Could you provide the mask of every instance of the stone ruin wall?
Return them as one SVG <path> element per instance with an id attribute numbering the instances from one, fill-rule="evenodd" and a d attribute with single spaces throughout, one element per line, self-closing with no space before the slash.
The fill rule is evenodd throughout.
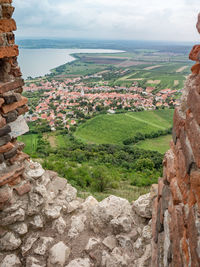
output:
<path id="1" fill-rule="evenodd" d="M 16 22 L 11 18 L 15 8 L 11 4 L 12 0 L 0 0 L 0 210 L 10 203 L 12 203 L 12 192 L 14 190 L 21 195 L 30 189 L 30 184 L 25 181 L 22 176 L 24 169 L 23 162 L 28 156 L 22 152 L 24 145 L 16 140 L 18 139 L 15 138 L 28 131 L 28 127 L 24 119 L 22 114 L 28 111 L 27 102 L 27 98 L 23 97 L 21 94 L 23 90 L 22 87 L 24 83 L 20 69 L 17 62 L 18 51 L 18 47 L 15 43 L 15 37 L 13 33 L 16 29 Z"/>
<path id="2" fill-rule="evenodd" d="M 187 78 L 183 92 L 181 106 L 175 109 L 173 131 L 173 141 L 171 141 L 171 148 L 166 154 L 163 162 L 164 168 L 163 178 L 158 181 L 158 195 L 154 203 L 153 212 L 152 232 L 153 236 L 152 245 L 152 266 L 174 266 L 172 267 L 187 266 L 196 267 L 200 266 L 200 44 L 193 47 L 193 48 L 188 58 L 197 62 L 192 68 L 192 74 Z M 200 34 L 200 13 L 198 17 L 197 29 Z"/>

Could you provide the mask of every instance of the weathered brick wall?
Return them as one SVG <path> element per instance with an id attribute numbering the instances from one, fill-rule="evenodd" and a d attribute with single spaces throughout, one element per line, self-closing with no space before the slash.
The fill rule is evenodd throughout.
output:
<path id="1" fill-rule="evenodd" d="M 16 24 L 12 17 L 14 10 L 10 0 L 0 0 L 0 211 L 8 205 L 12 203 L 12 193 L 15 188 L 19 194 L 23 194 L 20 188 L 24 187 L 24 183 L 22 175 L 24 170 L 23 161 L 28 156 L 20 151 L 24 148 L 22 143 L 17 142 L 16 137 L 28 131 L 28 127 L 26 124 L 22 115 L 28 110 L 27 103 L 27 98 L 23 97 L 21 94 L 23 90 L 22 87 L 24 83 L 20 69 L 17 62 L 18 51 L 18 47 L 15 43 L 15 38 L 13 33 L 16 29 Z M 30 190 L 30 186 L 26 187 L 25 191 Z"/>
<path id="2" fill-rule="evenodd" d="M 183 94 L 181 107 L 176 109 L 174 116 L 173 139 L 171 143 L 171 148 L 166 154 L 164 160 L 164 171 L 163 178 L 159 180 L 158 191 L 158 195 L 154 203 L 152 229 L 153 233 L 152 248 L 152 266 L 171 266 L 175 267 L 186 266 L 192 266 L 196 267 L 200 266 L 200 62 L 200 45 L 193 48 L 190 54 L 189 58 L 197 62 L 192 68 L 192 73 L 188 78 L 186 82 Z M 200 15 L 197 25 L 197 29 L 200 34 Z"/>

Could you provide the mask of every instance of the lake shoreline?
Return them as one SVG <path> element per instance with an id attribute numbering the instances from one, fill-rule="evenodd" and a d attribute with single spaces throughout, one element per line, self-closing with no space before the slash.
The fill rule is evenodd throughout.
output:
<path id="1" fill-rule="evenodd" d="M 68 49 L 60 48 L 62 49 L 52 48 L 53 49 L 45 48 L 32 49 L 28 48 L 20 48 L 19 62 L 23 74 L 23 78 L 26 80 L 28 77 L 35 78 L 42 77 L 46 75 L 51 73 L 51 71 L 59 66 L 72 62 L 77 60 L 76 55 L 81 54 L 97 54 L 120 53 L 125 52 L 121 50 L 103 49 Z"/>

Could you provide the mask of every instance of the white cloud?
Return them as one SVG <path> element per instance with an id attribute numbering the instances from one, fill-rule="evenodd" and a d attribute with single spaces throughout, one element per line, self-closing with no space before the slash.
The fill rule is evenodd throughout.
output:
<path id="1" fill-rule="evenodd" d="M 12 4 L 16 7 L 15 16 L 18 26 L 18 36 L 52 36 L 67 37 L 123 39 L 163 40 L 192 41 L 198 38 L 195 27 L 197 14 L 199 10 L 199 0 L 169 0 L 165 1 L 157 0 L 14 0 Z"/>

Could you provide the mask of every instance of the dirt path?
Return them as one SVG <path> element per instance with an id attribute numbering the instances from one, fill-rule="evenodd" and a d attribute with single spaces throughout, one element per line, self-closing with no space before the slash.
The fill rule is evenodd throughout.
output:
<path id="1" fill-rule="evenodd" d="M 139 118 L 134 117 L 129 114 L 126 113 L 125 115 L 135 120 L 145 123 L 157 128 L 162 129 L 163 129 L 164 131 L 165 127 L 159 126 L 155 124 L 144 120 Z"/>
<path id="2" fill-rule="evenodd" d="M 57 147 L 56 140 L 55 136 L 46 134 L 43 135 L 46 140 L 47 138 L 47 141 L 51 144 L 49 145 L 53 148 L 56 148 Z"/>
<path id="3" fill-rule="evenodd" d="M 177 73 L 179 73 L 186 69 L 188 66 L 184 66 L 176 70 Z"/>

